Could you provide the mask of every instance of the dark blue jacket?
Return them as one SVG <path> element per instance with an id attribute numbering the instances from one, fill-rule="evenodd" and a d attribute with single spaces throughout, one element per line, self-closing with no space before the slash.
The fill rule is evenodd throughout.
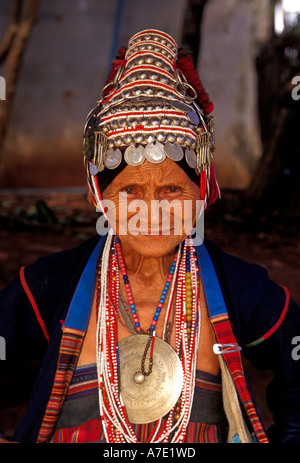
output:
<path id="1" fill-rule="evenodd" d="M 234 335 L 244 354 L 256 368 L 274 371 L 274 378 L 268 387 L 267 395 L 269 406 L 274 415 L 275 424 L 269 432 L 270 442 L 300 442 L 300 361 L 292 357 L 293 342 L 300 333 L 300 309 L 293 301 L 287 300 L 287 291 L 269 279 L 266 271 L 263 267 L 245 262 L 224 252 L 212 243 L 205 241 L 205 246 L 213 264 L 228 313 Z M 99 236 L 95 236 L 78 247 L 42 258 L 25 269 L 23 274 L 31 294 L 26 294 L 22 281 L 22 273 L 0 292 L 0 335 L 6 340 L 6 360 L 0 362 L 0 374 L 5 376 L 11 365 L 21 366 L 34 360 L 42 362 L 26 412 L 15 433 L 14 440 L 22 442 L 36 442 L 52 387 L 56 369 L 62 332 L 61 326 L 66 317 L 76 286 L 92 252 L 99 240 Z"/>

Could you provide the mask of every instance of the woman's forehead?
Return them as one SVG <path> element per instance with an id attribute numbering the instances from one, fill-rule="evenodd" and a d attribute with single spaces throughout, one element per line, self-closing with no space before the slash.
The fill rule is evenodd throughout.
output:
<path id="1" fill-rule="evenodd" d="M 116 184 L 125 183 L 139 183 L 143 184 L 148 183 L 157 183 L 161 184 L 178 182 L 183 184 L 192 183 L 192 182 L 185 172 L 174 162 L 168 159 L 157 165 L 147 161 L 145 161 L 142 165 L 133 167 L 134 166 L 128 166 L 120 173 L 116 176 L 112 183 Z"/>

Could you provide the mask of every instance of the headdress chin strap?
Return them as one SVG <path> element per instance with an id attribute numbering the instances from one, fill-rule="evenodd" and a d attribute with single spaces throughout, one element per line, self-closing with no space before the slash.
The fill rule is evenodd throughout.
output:
<path id="1" fill-rule="evenodd" d="M 88 115 L 84 133 L 84 155 L 89 187 L 96 201 L 109 182 L 127 165 L 139 166 L 146 160 L 153 163 L 163 162 L 167 157 L 180 165 L 195 183 L 200 186 L 201 199 L 208 205 L 215 201 L 220 193 L 211 160 L 214 147 L 213 118 L 210 114 L 214 108 L 200 81 L 191 55 L 178 49 L 175 40 L 164 32 L 150 29 L 138 33 L 131 38 L 127 49 L 123 48 L 114 62 L 109 78 L 102 92 L 97 105 Z"/>

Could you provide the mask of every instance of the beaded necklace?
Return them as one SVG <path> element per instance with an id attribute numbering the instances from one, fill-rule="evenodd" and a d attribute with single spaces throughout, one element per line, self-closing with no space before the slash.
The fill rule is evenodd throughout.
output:
<path id="1" fill-rule="evenodd" d="M 149 331 L 149 346 L 152 353 L 156 325 L 168 292 L 170 296 L 164 324 L 164 332 L 170 315 L 173 297 L 175 300 L 175 350 L 181 362 L 183 374 L 183 383 L 180 398 L 170 411 L 166 420 L 158 419 L 150 436 L 148 442 L 183 442 L 191 410 L 195 384 L 195 377 L 197 354 L 200 332 L 199 281 L 199 271 L 197 265 L 197 261 L 193 246 L 192 239 L 188 237 L 183 244 L 183 252 L 178 252 L 172 264 L 163 293 L 156 308 Z M 97 327 L 97 360 L 99 387 L 99 407 L 104 432 L 107 442 L 126 442 L 137 443 L 138 441 L 128 418 L 120 389 L 119 378 L 120 359 L 118 354 L 117 325 L 118 321 L 115 309 L 118 305 L 119 289 L 119 273 L 117 269 L 119 263 L 137 333 L 142 332 L 129 282 L 125 264 L 120 251 L 120 243 L 117 238 L 113 246 L 113 238 L 109 235 L 102 254 L 101 273 L 97 303 L 99 307 Z M 142 374 L 150 374 L 154 362 L 149 362 L 149 371 Z"/>
<path id="2" fill-rule="evenodd" d="M 165 284 L 154 314 L 152 322 L 147 332 L 149 333 L 149 338 L 141 362 L 141 372 L 143 376 L 148 376 L 151 374 L 153 365 L 153 347 L 155 335 L 155 328 L 171 284 L 175 270 L 178 257 L 178 252 L 176 252 Z M 129 306 L 133 320 L 136 332 L 139 333 L 143 332 L 137 313 L 135 304 L 130 285 L 125 263 L 121 248 L 120 239 L 116 237 L 114 241 L 116 252 L 126 291 L 129 303 Z M 151 345 L 151 349 L 149 361 L 149 368 L 147 372 L 145 369 L 145 358 Z M 143 377 L 139 375 L 140 381 L 143 381 Z"/>
<path id="3" fill-rule="evenodd" d="M 141 328 L 137 313 L 136 308 L 131 290 L 126 268 L 126 267 L 121 249 L 121 246 L 119 238 L 115 238 L 115 246 L 117 253 L 119 264 L 122 274 L 128 298 L 130 306 L 131 313 L 135 323 L 135 328 L 137 332 L 141 332 Z M 153 332 L 157 323 L 160 313 L 168 293 L 169 289 L 173 276 L 175 270 L 178 253 L 176 252 L 163 290 L 155 311 L 152 322 L 148 331 Z"/>

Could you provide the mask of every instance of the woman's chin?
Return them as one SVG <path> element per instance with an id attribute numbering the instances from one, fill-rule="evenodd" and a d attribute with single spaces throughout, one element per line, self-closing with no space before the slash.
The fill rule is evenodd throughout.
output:
<path id="1" fill-rule="evenodd" d="M 170 253 L 174 251 L 178 244 L 185 239 L 185 236 L 178 235 L 162 234 L 148 234 L 144 233 L 146 234 L 128 235 L 119 236 L 122 243 L 123 243 L 131 248 L 136 252 L 142 255 L 152 257 L 159 257 Z"/>

